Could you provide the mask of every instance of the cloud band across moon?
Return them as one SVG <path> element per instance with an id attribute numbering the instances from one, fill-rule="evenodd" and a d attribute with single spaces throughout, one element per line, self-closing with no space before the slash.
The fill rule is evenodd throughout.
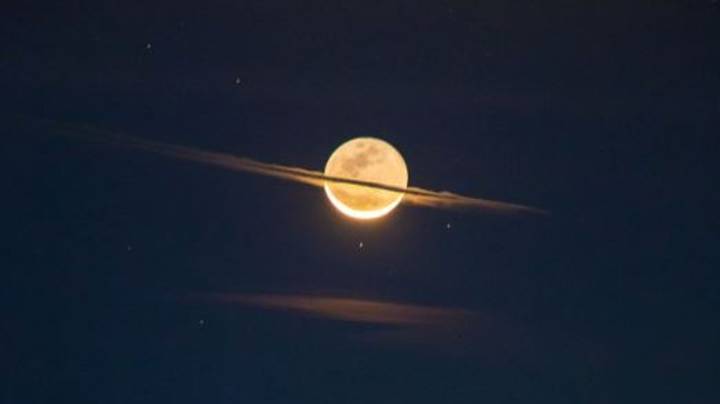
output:
<path id="1" fill-rule="evenodd" d="M 320 171 L 264 162 L 220 152 L 210 151 L 184 146 L 149 140 L 114 132 L 103 131 L 85 126 L 80 127 L 75 126 L 61 128 L 61 133 L 67 136 L 150 152 L 168 157 L 216 166 L 231 170 L 252 173 L 319 187 L 323 187 L 326 182 L 342 183 L 395 192 L 404 193 L 403 203 L 419 206 L 450 209 L 470 209 L 502 214 L 548 214 L 544 210 L 528 206 L 461 195 L 444 191 L 435 191 L 417 187 L 397 187 L 384 184 L 353 179 L 329 176 Z"/>

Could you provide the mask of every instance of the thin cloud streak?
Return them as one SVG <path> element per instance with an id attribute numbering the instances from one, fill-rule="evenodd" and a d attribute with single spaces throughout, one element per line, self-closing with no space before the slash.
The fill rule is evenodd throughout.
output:
<path id="1" fill-rule="evenodd" d="M 474 314 L 470 311 L 459 309 L 395 303 L 362 299 L 327 297 L 307 295 L 247 294 L 213 293 L 190 295 L 190 300 L 214 303 L 237 304 L 265 309 L 295 312 L 317 317 L 343 321 L 384 325 L 427 326 L 447 326 L 461 323 Z"/>
<path id="2" fill-rule="evenodd" d="M 500 366 L 523 361 L 545 366 L 561 358 L 589 362 L 602 362 L 606 355 L 605 349 L 592 341 L 551 329 L 542 330 L 531 329 L 527 325 L 493 312 L 442 306 L 430 306 L 407 303 L 390 302 L 359 298 L 352 298 L 307 294 L 287 294 L 199 292 L 181 295 L 180 300 L 189 303 L 214 304 L 238 306 L 265 311 L 285 312 L 296 315 L 357 325 L 367 325 L 371 327 L 349 327 L 347 337 L 358 342 L 443 355 L 471 356 Z"/>
<path id="3" fill-rule="evenodd" d="M 209 151 L 183 146 L 153 141 L 117 133 L 100 130 L 85 126 L 80 127 L 67 127 L 61 130 L 64 135 L 85 140 L 103 142 L 117 146 L 142 150 L 178 159 L 218 166 L 229 170 L 247 172 L 301 183 L 322 188 L 326 182 L 342 183 L 363 186 L 371 188 L 404 193 L 403 203 L 419 206 L 450 209 L 473 209 L 502 214 L 548 214 L 548 212 L 534 207 L 461 195 L 443 191 L 434 191 L 416 187 L 397 187 L 373 182 L 330 176 L 318 171 L 276 164 L 266 163 L 225 153 Z"/>

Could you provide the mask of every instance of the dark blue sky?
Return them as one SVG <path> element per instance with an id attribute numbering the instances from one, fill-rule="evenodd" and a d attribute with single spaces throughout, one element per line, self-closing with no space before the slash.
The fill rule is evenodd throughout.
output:
<path id="1" fill-rule="evenodd" d="M 5 185 L 2 306 L 10 310 L 3 323 L 0 355 L 12 374 L 0 384 L 3 402 L 204 403 L 271 402 L 517 402 L 558 403 L 717 402 L 720 221 L 714 168 L 720 127 L 720 5 L 717 1 L 379 2 L 125 2 L 100 0 L 10 5 L 0 16 L 0 92 L 3 96 L 3 159 L 10 175 Z M 86 125 L 85 132 L 108 131 L 319 170 L 335 147 L 353 136 L 370 135 L 386 139 L 404 153 L 412 185 L 537 206 L 552 211 L 551 217 L 509 217 L 402 206 L 379 223 L 359 224 L 339 216 L 319 189 L 57 136 L 66 125 Z M 264 294 L 331 297 L 472 311 L 472 321 L 457 330 L 434 326 L 421 329 L 252 307 L 222 300 L 188 298 L 213 293 L 235 296 Z"/>

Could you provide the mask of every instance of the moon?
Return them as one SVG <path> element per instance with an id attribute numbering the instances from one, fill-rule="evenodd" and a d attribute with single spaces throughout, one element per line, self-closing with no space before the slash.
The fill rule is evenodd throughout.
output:
<path id="1" fill-rule="evenodd" d="M 408 183 L 408 173 L 406 164 L 402 156 L 392 145 L 381 139 L 370 137 L 358 137 L 345 142 L 336 149 L 327 161 L 324 172 L 326 176 L 372 182 L 390 186 L 406 188 Z M 375 219 L 386 215 L 392 211 L 402 200 L 404 193 L 358 185 L 325 181 L 324 186 L 327 197 L 336 209 L 342 213 L 354 219 L 366 220 Z"/>

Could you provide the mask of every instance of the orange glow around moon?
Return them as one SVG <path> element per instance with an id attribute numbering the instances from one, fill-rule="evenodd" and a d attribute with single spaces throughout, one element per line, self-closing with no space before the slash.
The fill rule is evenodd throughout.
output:
<path id="1" fill-rule="evenodd" d="M 406 188 L 408 181 L 408 173 L 406 164 L 400 153 L 390 144 L 380 139 L 369 137 L 359 137 L 344 143 L 335 150 L 326 164 L 324 174 L 330 176 L 372 182 L 392 186 Z M 365 220 L 379 218 L 391 212 L 402 200 L 404 193 L 374 188 L 360 185 L 330 182 L 325 182 L 324 189 L 331 203 L 342 213 L 352 218 Z"/>

